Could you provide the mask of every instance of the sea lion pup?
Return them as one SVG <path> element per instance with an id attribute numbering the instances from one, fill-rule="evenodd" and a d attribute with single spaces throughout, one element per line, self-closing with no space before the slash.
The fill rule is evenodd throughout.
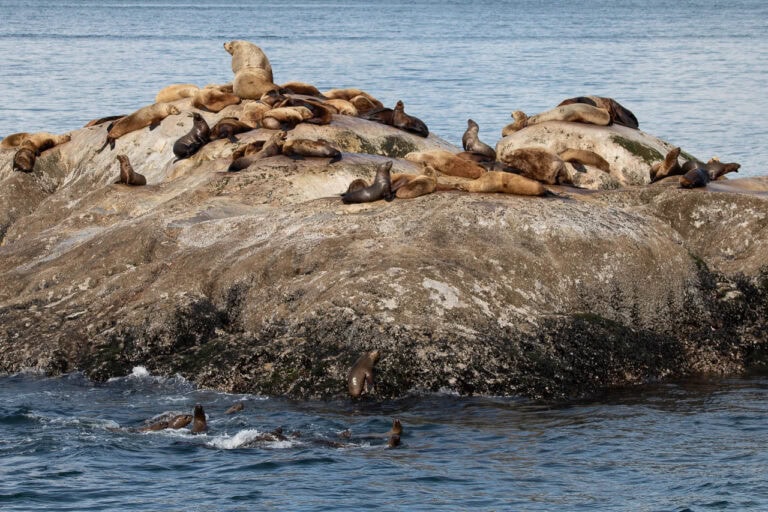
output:
<path id="1" fill-rule="evenodd" d="M 391 176 L 390 172 L 392 165 L 392 161 L 387 161 L 377 166 L 375 178 L 372 184 L 364 188 L 346 192 L 341 195 L 342 200 L 344 204 L 372 202 L 382 199 L 390 202 L 394 197 L 391 188 Z"/>
<path id="2" fill-rule="evenodd" d="M 210 140 L 227 139 L 233 143 L 239 142 L 235 135 L 252 130 L 253 128 L 248 124 L 234 117 L 226 117 L 219 120 L 210 130 Z"/>
<path id="3" fill-rule="evenodd" d="M 605 172 L 610 172 L 610 165 L 605 159 L 595 152 L 588 150 L 568 148 L 561 152 L 557 155 L 565 162 L 576 163 L 595 167 Z"/>
<path id="4" fill-rule="evenodd" d="M 482 175 L 486 171 L 481 166 L 474 162 L 460 157 L 446 150 L 437 149 L 408 153 L 404 159 L 414 162 L 430 166 L 440 173 L 451 176 L 462 177 L 474 179 Z"/>
<path id="5" fill-rule="evenodd" d="M 248 167 L 256 161 L 265 158 L 282 154 L 282 147 L 285 142 L 286 132 L 281 130 L 272 135 L 263 145 L 261 149 L 255 153 L 238 158 L 232 162 L 228 168 L 228 172 L 237 172 Z"/>
<path id="6" fill-rule="evenodd" d="M 684 174 L 678 160 L 681 149 L 680 147 L 676 147 L 669 151 L 662 162 L 654 163 L 651 168 L 651 181 L 652 183 L 660 180 L 668 176 Z"/>
<path id="7" fill-rule="evenodd" d="M 104 123 L 109 122 L 113 122 L 126 116 L 124 115 L 111 115 L 113 116 L 108 116 L 91 120 L 83 126 L 88 127 L 97 126 Z"/>
<path id="8" fill-rule="evenodd" d="M 14 154 L 12 166 L 13 171 L 29 173 L 33 171 L 38 153 L 37 149 L 32 142 L 28 140 L 24 140 L 21 144 L 18 150 Z"/>
<path id="9" fill-rule="evenodd" d="M 192 156 L 204 145 L 210 141 L 210 127 L 203 117 L 197 111 L 189 114 L 193 119 L 193 124 L 190 131 L 175 141 L 173 148 L 173 153 L 177 156 L 177 161 Z"/>
<path id="10" fill-rule="evenodd" d="M 161 89 L 157 94 L 155 98 L 155 103 L 170 102 L 185 98 L 193 97 L 201 88 L 194 84 L 172 84 Z"/>
<path id="11" fill-rule="evenodd" d="M 635 129 L 639 129 L 639 123 L 635 115 L 628 109 L 623 106 L 618 102 L 611 98 L 592 96 L 579 96 L 581 97 L 570 98 L 562 101 L 557 107 L 575 103 L 583 103 L 601 108 L 607 110 L 611 120 L 611 124 L 618 124 Z"/>
<path id="12" fill-rule="evenodd" d="M 118 184 L 120 183 L 135 186 L 141 186 L 146 185 L 146 178 L 141 174 L 134 172 L 127 155 L 121 154 L 116 157 L 120 165 L 120 174 L 119 179 L 114 183 Z"/>
<path id="13" fill-rule="evenodd" d="M 511 116 L 514 120 L 513 122 L 505 126 L 502 130 L 502 136 L 505 137 L 526 127 L 528 123 L 528 117 L 523 111 L 517 110 L 512 112 Z"/>
<path id="14" fill-rule="evenodd" d="M 27 132 L 20 132 L 5 136 L 0 143 L 0 149 L 10 149 L 19 147 L 23 141 L 25 139 L 31 134 Z"/>
<path id="15" fill-rule="evenodd" d="M 712 158 L 704 165 L 709 174 L 712 181 L 716 180 L 728 173 L 733 172 L 737 172 L 740 167 L 740 164 L 734 162 L 730 163 L 725 163 L 721 162 L 716 158 Z"/>
<path id="16" fill-rule="evenodd" d="M 342 156 L 341 152 L 327 141 L 322 139 L 318 140 L 302 139 L 292 139 L 285 141 L 282 147 L 282 154 L 290 157 L 294 159 L 302 159 L 305 157 L 330 157 L 330 164 L 341 160 Z"/>
<path id="17" fill-rule="evenodd" d="M 405 199 L 409 199 L 432 193 L 437 189 L 437 171 L 432 167 L 427 164 L 424 168 L 423 174 L 419 175 L 405 174 L 398 174 L 392 175 L 392 188 L 397 198 Z"/>
<path id="18" fill-rule="evenodd" d="M 224 48 L 232 57 L 231 67 L 235 74 L 233 84 L 233 93 L 242 99 L 260 99 L 267 91 L 280 89 L 273 81 L 273 74 L 271 64 L 261 48 L 250 42 L 239 40 L 234 40 L 223 44 Z"/>
<path id="19" fill-rule="evenodd" d="M 393 110 L 392 125 L 396 128 L 412 133 L 422 137 L 427 137 L 429 133 L 427 126 L 423 121 L 416 117 L 407 114 L 404 110 L 404 106 L 403 102 L 399 100 L 396 104 Z"/>
<path id="20" fill-rule="evenodd" d="M 679 184 L 681 188 L 690 188 L 705 187 L 710 181 L 708 170 L 698 167 L 688 171 L 679 178 Z"/>
<path id="21" fill-rule="evenodd" d="M 238 104 L 242 101 L 240 97 L 217 86 L 207 86 L 202 89 L 198 90 L 192 98 L 192 105 L 196 108 L 207 111 L 217 113 L 228 106 Z"/>
<path id="22" fill-rule="evenodd" d="M 564 161 L 557 155 L 543 148 L 531 147 L 519 148 L 503 155 L 500 159 L 506 164 L 520 170 L 521 174 L 526 177 L 547 184 L 556 184 L 559 178 L 565 171 Z"/>
<path id="23" fill-rule="evenodd" d="M 178 107 L 169 103 L 156 103 L 151 105 L 143 107 L 132 113 L 119 119 L 109 126 L 106 140 L 104 144 L 97 152 L 100 152 L 109 145 L 110 149 L 114 149 L 116 140 L 121 137 L 129 133 L 143 128 L 149 126 L 151 131 L 158 126 L 164 118 L 170 115 L 177 115 L 181 113 Z"/>
<path id="24" fill-rule="evenodd" d="M 547 195 L 548 191 L 540 182 L 526 177 L 511 173 L 496 171 L 488 171 L 478 178 L 457 183 L 453 188 L 467 192 L 478 193 L 500 193 L 530 196 L 542 196 Z"/>
<path id="25" fill-rule="evenodd" d="M 337 99 L 330 99 L 324 100 L 325 104 L 330 106 L 335 109 L 338 114 L 352 116 L 359 116 L 359 112 L 355 105 L 349 101 L 342 99 L 335 98 Z"/>
<path id="26" fill-rule="evenodd" d="M 372 350 L 361 355 L 354 364 L 350 370 L 347 377 L 348 383 L 348 393 L 354 398 L 360 397 L 364 392 L 369 394 L 374 392 L 374 373 L 373 369 L 380 357 L 380 350 Z"/>
<path id="27" fill-rule="evenodd" d="M 467 128 L 462 138 L 462 144 L 465 151 L 479 154 L 487 157 L 492 160 L 496 160 L 496 154 L 495 150 L 483 142 L 479 140 L 478 134 L 479 132 L 479 125 L 471 119 L 467 119 Z"/>
<path id="28" fill-rule="evenodd" d="M 238 412 L 242 411 L 244 408 L 244 404 L 242 401 L 238 402 L 237 402 L 231 406 L 226 410 L 224 414 L 229 415 Z"/>
<path id="29" fill-rule="evenodd" d="M 298 124 L 313 117 L 313 113 L 309 108 L 302 106 L 284 107 L 272 108 L 263 115 L 261 123 L 262 127 L 269 129 L 288 130 L 292 129 Z"/>
<path id="30" fill-rule="evenodd" d="M 317 97 L 322 98 L 323 94 L 313 85 L 308 83 L 292 81 L 280 85 L 280 89 L 285 91 L 291 94 L 297 94 Z"/>
<path id="31" fill-rule="evenodd" d="M 206 431 L 208 427 L 207 426 L 206 416 L 202 406 L 198 404 L 194 406 L 193 417 L 193 421 L 191 431 L 193 433 L 200 433 Z"/>
<path id="32" fill-rule="evenodd" d="M 556 121 L 573 122 L 606 126 L 611 125 L 611 118 L 609 112 L 605 109 L 582 103 L 572 103 L 574 104 L 563 105 L 547 111 L 528 117 L 526 126 L 549 121 Z"/>

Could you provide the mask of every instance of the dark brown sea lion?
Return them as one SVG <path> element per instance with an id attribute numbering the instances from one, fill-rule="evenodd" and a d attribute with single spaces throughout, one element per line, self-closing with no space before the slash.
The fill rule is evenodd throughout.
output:
<path id="1" fill-rule="evenodd" d="M 192 156 L 204 145 L 210 141 L 210 127 L 203 117 L 197 111 L 190 114 L 193 118 L 193 124 L 190 131 L 175 141 L 173 148 L 173 152 L 179 160 Z"/>
<path id="2" fill-rule="evenodd" d="M 361 178 L 357 178 L 350 183 L 348 187 L 347 192 L 348 193 L 368 187 L 369 185 L 366 180 Z"/>
<path id="3" fill-rule="evenodd" d="M 236 172 L 244 169 L 248 167 L 257 160 L 282 154 L 282 147 L 285 142 L 286 132 L 281 130 L 272 135 L 272 137 L 264 143 L 262 149 L 255 153 L 238 158 L 231 163 L 228 169 L 229 172 Z"/>
<path id="4" fill-rule="evenodd" d="M 225 412 L 227 415 L 242 411 L 244 408 L 244 403 L 242 402 L 237 402 L 227 409 Z"/>
<path id="5" fill-rule="evenodd" d="M 202 406 L 198 404 L 194 406 L 193 417 L 193 422 L 191 430 L 192 433 L 199 433 L 203 432 L 207 430 L 207 423 L 205 413 Z"/>
<path id="6" fill-rule="evenodd" d="M 704 165 L 710 175 L 710 179 L 714 181 L 726 174 L 732 172 L 737 172 L 740 167 L 740 164 L 734 162 L 730 163 L 724 163 L 715 158 L 712 158 Z"/>
<path id="7" fill-rule="evenodd" d="M 191 423 L 193 419 L 193 415 L 187 414 L 180 414 L 167 413 L 154 417 L 146 422 L 145 426 L 139 428 L 134 430 L 139 432 L 158 431 L 168 429 L 180 429 L 185 427 Z"/>
<path id="8" fill-rule="evenodd" d="M 29 173 L 33 171 L 38 153 L 37 149 L 31 141 L 23 141 L 14 155 L 12 167 L 14 171 Z"/>
<path id="9" fill-rule="evenodd" d="M 348 391 L 350 395 L 355 398 L 359 397 L 363 393 L 372 393 L 374 390 L 374 373 L 373 369 L 380 357 L 380 352 L 377 350 L 372 350 L 361 355 L 351 368 L 347 376 L 348 384 Z"/>
<path id="10" fill-rule="evenodd" d="M 496 160 L 496 153 L 494 149 L 480 140 L 478 136 L 479 130 L 479 125 L 471 119 L 468 119 L 467 124 L 467 128 L 462 138 L 462 144 L 465 151 L 478 154 L 486 157 L 492 160 Z"/>
<path id="11" fill-rule="evenodd" d="M 226 117 L 219 120 L 210 130 L 210 140 L 216 140 L 225 138 L 234 143 L 238 141 L 235 135 L 252 130 L 253 128 L 248 124 L 241 121 L 234 117 Z"/>
<path id="12" fill-rule="evenodd" d="M 129 185 L 138 186 L 146 185 L 146 179 L 142 174 L 136 173 L 133 169 L 127 156 L 128 155 L 121 154 L 116 156 L 120 164 L 120 178 L 114 183 L 121 183 Z"/>
<path id="13" fill-rule="evenodd" d="M 393 122 L 394 110 L 389 108 L 383 107 L 379 107 L 360 113 L 360 117 L 367 120 L 372 121 L 391 126 Z"/>
<path id="14" fill-rule="evenodd" d="M 108 145 L 114 150 L 116 138 L 117 139 L 129 133 L 141 129 L 148 126 L 152 130 L 157 127 L 164 118 L 170 115 L 175 115 L 180 114 L 180 110 L 176 106 L 169 103 L 157 103 L 143 107 L 132 113 L 117 120 L 108 127 L 107 137 L 105 143 L 98 151 L 100 152 Z"/>
<path id="15" fill-rule="evenodd" d="M 401 441 L 400 436 L 401 435 L 393 434 L 388 437 L 388 439 L 387 444 L 388 448 L 394 448 L 400 445 Z"/>
<path id="16" fill-rule="evenodd" d="M 85 124 L 84 127 L 98 126 L 99 125 L 108 122 L 116 121 L 126 116 L 124 115 L 114 115 L 112 116 L 108 116 L 92 120 Z"/>
<path id="17" fill-rule="evenodd" d="M 193 420 L 193 415 L 187 414 L 179 415 L 174 417 L 169 420 L 167 428 L 174 429 L 178 429 L 183 428 L 190 424 Z"/>
<path id="18" fill-rule="evenodd" d="M 372 202 L 382 199 L 390 202 L 394 197 L 391 188 L 391 177 L 390 172 L 392 165 L 392 161 L 388 161 L 377 166 L 376 174 L 372 185 L 364 188 L 345 193 L 341 195 L 342 200 L 344 204 Z"/>
<path id="19" fill-rule="evenodd" d="M 341 152 L 327 141 L 323 140 L 297 139 L 289 139 L 283 145 L 282 150 L 282 154 L 297 159 L 302 159 L 305 157 L 325 157 L 330 158 L 330 164 L 341 160 L 342 156 Z"/>
<path id="20" fill-rule="evenodd" d="M 405 113 L 403 102 L 399 100 L 393 110 L 392 126 L 399 129 L 418 135 L 422 137 L 427 137 L 429 133 L 427 126 L 423 121 L 418 118 Z"/>
<path id="21" fill-rule="evenodd" d="M 710 177 L 708 171 L 705 169 L 697 167 L 688 171 L 680 177 L 679 182 L 681 188 L 690 188 L 705 187 L 710 181 Z"/>
<path id="22" fill-rule="evenodd" d="M 639 128 L 638 120 L 634 114 L 612 98 L 593 96 L 579 96 L 581 97 L 570 98 L 561 102 L 557 107 L 577 103 L 583 103 L 607 110 L 611 120 L 611 124 L 615 123 L 635 129 Z"/>

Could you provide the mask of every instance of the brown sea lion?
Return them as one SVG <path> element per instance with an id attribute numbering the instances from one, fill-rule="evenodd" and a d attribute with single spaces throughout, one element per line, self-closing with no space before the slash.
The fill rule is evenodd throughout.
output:
<path id="1" fill-rule="evenodd" d="M 684 174 L 678 160 L 681 151 L 681 147 L 676 147 L 669 151 L 662 162 L 655 163 L 651 168 L 651 182 L 656 182 L 668 176 Z"/>
<path id="2" fill-rule="evenodd" d="M 239 115 L 239 120 L 249 125 L 253 128 L 261 126 L 263 115 L 273 107 L 260 101 L 248 101 Z"/>
<path id="3" fill-rule="evenodd" d="M 505 126 L 502 130 L 502 136 L 505 137 L 526 127 L 528 122 L 528 117 L 523 111 L 517 110 L 512 112 L 511 116 L 514 120 L 513 122 Z"/>
<path id="4" fill-rule="evenodd" d="M 194 406 L 193 417 L 193 422 L 191 430 L 192 433 L 200 433 L 206 431 L 208 427 L 207 426 L 206 416 L 202 406 L 198 404 Z"/>
<path id="5" fill-rule="evenodd" d="M 123 184 L 135 186 L 141 186 L 146 185 L 146 178 L 141 174 L 134 172 L 127 155 L 121 154 L 116 157 L 120 165 L 120 178 L 114 183 L 118 184 L 122 183 Z"/>
<path id="6" fill-rule="evenodd" d="M 705 187 L 710 181 L 710 176 L 707 170 L 703 168 L 698 167 L 685 172 L 679 179 L 680 188 L 690 188 Z"/>
<path id="7" fill-rule="evenodd" d="M 391 188 L 391 176 L 390 172 L 392 165 L 392 161 L 387 161 L 377 166 L 376 173 L 373 183 L 370 186 L 352 191 L 348 191 L 341 195 L 342 200 L 344 204 L 372 202 L 382 199 L 390 202 L 394 197 Z"/>
<path id="8" fill-rule="evenodd" d="M 161 89 L 157 94 L 155 99 L 155 103 L 172 102 L 181 99 L 195 96 L 200 89 L 197 85 L 191 84 L 172 84 Z"/>
<path id="9" fill-rule="evenodd" d="M 387 444 L 388 448 L 394 448 L 400 445 L 401 441 L 400 435 L 395 434 L 391 434 L 388 438 Z"/>
<path id="10" fill-rule="evenodd" d="M 261 150 L 255 153 L 241 157 L 233 161 L 228 168 L 228 172 L 237 172 L 248 167 L 256 161 L 265 158 L 282 154 L 282 147 L 285 142 L 286 132 L 281 130 L 272 135 L 264 144 Z"/>
<path id="11" fill-rule="evenodd" d="M 609 112 L 605 109 L 582 103 L 574 103 L 557 107 L 553 109 L 528 117 L 526 126 L 549 121 L 554 121 L 573 122 L 591 124 L 602 126 L 608 126 L 611 122 L 611 118 Z"/>
<path id="12" fill-rule="evenodd" d="M 145 426 L 135 429 L 135 431 L 140 432 L 158 431 L 168 429 L 180 429 L 185 427 L 191 423 L 193 419 L 193 416 L 189 414 L 181 414 L 165 413 L 146 421 Z"/>
<path id="13" fill-rule="evenodd" d="M 240 402 L 237 402 L 227 409 L 224 414 L 229 415 L 238 412 L 242 411 L 244 408 L 244 404 L 241 400 Z"/>
<path id="14" fill-rule="evenodd" d="M 288 82 L 280 85 L 280 89 L 286 91 L 287 93 L 303 95 L 319 97 L 323 97 L 323 95 L 314 85 L 302 82 L 294 82 Z"/>
<path id="15" fill-rule="evenodd" d="M 486 171 L 481 166 L 474 162 L 460 157 L 446 150 L 437 149 L 408 153 L 404 158 L 410 161 L 429 165 L 440 173 L 451 176 L 470 178 L 474 179 L 482 175 Z"/>
<path id="16" fill-rule="evenodd" d="M 424 167 L 423 174 L 419 175 L 403 174 L 392 175 L 392 188 L 397 198 L 409 199 L 432 193 L 437 189 L 437 171 L 432 167 L 428 165 Z"/>
<path id="17" fill-rule="evenodd" d="M 32 142 L 26 140 L 20 144 L 19 148 L 15 153 L 13 158 L 12 167 L 14 171 L 29 173 L 33 171 L 38 153 L 37 149 Z"/>
<path id="18" fill-rule="evenodd" d="M 195 93 L 192 100 L 192 105 L 196 108 L 207 111 L 217 113 L 228 106 L 238 104 L 242 101 L 240 97 L 232 93 L 215 86 L 207 86 Z"/>
<path id="19" fill-rule="evenodd" d="M 364 393 L 373 393 L 374 389 L 374 367 L 380 357 L 380 351 L 376 350 L 372 350 L 361 355 L 351 368 L 347 376 L 348 384 L 348 392 L 354 399 L 360 396 Z"/>
<path id="20" fill-rule="evenodd" d="M 342 99 L 328 99 L 323 101 L 325 104 L 330 106 L 335 109 L 338 114 L 352 116 L 358 116 L 359 112 L 355 106 L 349 101 Z"/>
<path id="21" fill-rule="evenodd" d="M 492 160 L 496 160 L 496 153 L 494 149 L 480 140 L 478 136 L 479 130 L 479 125 L 471 119 L 468 119 L 467 124 L 467 128 L 462 138 L 462 144 L 465 151 L 478 154 L 486 157 Z"/>
<path id="22" fill-rule="evenodd" d="M 179 160 L 190 157 L 196 153 L 199 149 L 210 141 L 210 127 L 203 117 L 197 111 L 189 114 L 193 119 L 193 124 L 190 130 L 184 135 L 175 141 L 173 148 L 173 152 Z"/>
<path id="23" fill-rule="evenodd" d="M 403 103 L 400 99 L 396 104 L 393 110 L 392 125 L 394 127 L 422 137 L 426 137 L 430 134 L 426 124 L 418 118 L 410 115 L 405 112 Z"/>
<path id="24" fill-rule="evenodd" d="M 713 181 L 718 179 L 724 175 L 731 172 L 737 172 L 740 167 L 740 164 L 734 162 L 730 163 L 725 163 L 721 162 L 716 158 L 711 158 L 705 165 L 705 167 Z"/>
<path id="25" fill-rule="evenodd" d="M 100 118 L 94 119 L 85 124 L 84 127 L 99 126 L 97 125 L 103 124 L 107 122 L 113 122 L 122 118 L 126 115 L 111 115 L 113 116 L 108 116 Z"/>
<path id="26" fill-rule="evenodd" d="M 305 157 L 315 157 L 330 158 L 330 164 L 341 160 L 342 156 L 341 152 L 327 141 L 323 140 L 297 139 L 291 139 L 285 141 L 282 147 L 282 154 L 295 159 L 302 159 Z"/>
<path id="27" fill-rule="evenodd" d="M 233 161 L 244 156 L 248 156 L 256 153 L 262 150 L 266 142 L 265 140 L 258 140 L 242 145 L 233 151 L 232 156 Z"/>
<path id="28" fill-rule="evenodd" d="M 176 106 L 169 103 L 156 103 L 151 105 L 143 107 L 132 113 L 115 121 L 108 129 L 107 137 L 105 143 L 98 151 L 102 151 L 108 145 L 114 150 L 116 140 L 121 137 L 129 133 L 143 128 L 148 126 L 151 130 L 158 126 L 163 119 L 170 115 L 176 115 L 180 114 L 180 110 Z"/>
<path id="29" fill-rule="evenodd" d="M 302 106 L 290 107 L 281 107 L 273 108 L 265 113 L 263 115 L 261 123 L 262 127 L 269 129 L 280 130 L 288 130 L 292 129 L 298 124 L 313 117 L 313 113 L 309 108 Z"/>
<path id="30" fill-rule="evenodd" d="M 607 110 L 612 124 L 618 124 L 635 129 L 639 128 L 638 120 L 634 114 L 612 98 L 593 96 L 579 96 L 581 97 L 570 98 L 562 101 L 557 107 L 577 103 L 582 103 L 601 108 Z"/>
<path id="31" fill-rule="evenodd" d="M 272 68 L 268 58 L 260 48 L 251 42 L 239 40 L 224 43 L 224 48 L 232 57 L 232 70 L 235 74 L 233 82 L 233 93 L 243 99 L 259 99 L 268 91 L 280 89 L 273 81 Z"/>
<path id="32" fill-rule="evenodd" d="M 374 108 L 366 111 L 363 111 L 358 115 L 363 119 L 376 122 L 387 125 L 392 126 L 394 115 L 394 110 L 386 107 L 382 107 L 378 108 Z"/>
<path id="33" fill-rule="evenodd" d="M 467 192 L 480 193 L 500 193 L 530 196 L 542 196 L 547 195 L 547 189 L 538 181 L 524 177 L 519 175 L 506 172 L 492 171 L 488 171 L 478 178 L 459 182 L 453 188 Z"/>
<path id="34" fill-rule="evenodd" d="M 357 178 L 352 181 L 349 185 L 346 192 L 348 193 L 368 187 L 369 185 L 367 181 L 361 178 Z"/>
<path id="35" fill-rule="evenodd" d="M 519 148 L 503 155 L 500 159 L 506 164 L 520 170 L 522 175 L 528 178 L 547 184 L 556 184 L 558 179 L 565 170 L 563 160 L 557 155 L 543 148 L 531 147 Z"/>
<path id="36" fill-rule="evenodd" d="M 360 114 L 383 108 L 383 104 L 378 100 L 367 94 L 363 94 L 352 97 L 349 101 L 357 109 Z"/>
<path id="37" fill-rule="evenodd" d="M 0 148 L 5 149 L 10 149 L 19 147 L 23 141 L 25 139 L 31 134 L 27 132 L 20 132 L 5 136 L 0 143 Z"/>
<path id="38" fill-rule="evenodd" d="M 219 120 L 210 130 L 210 140 L 227 139 L 233 143 L 239 142 L 235 136 L 238 134 L 249 131 L 253 129 L 249 124 L 241 121 L 234 117 L 226 117 Z"/>
<path id="39" fill-rule="evenodd" d="M 328 99 L 343 99 L 348 101 L 357 96 L 364 95 L 368 95 L 365 91 L 355 88 L 337 88 L 328 90 L 322 93 L 323 96 Z"/>
<path id="40" fill-rule="evenodd" d="M 588 150 L 568 148 L 557 155 L 565 162 L 576 163 L 595 167 L 605 172 L 610 172 L 610 165 L 605 159 L 595 152 Z"/>

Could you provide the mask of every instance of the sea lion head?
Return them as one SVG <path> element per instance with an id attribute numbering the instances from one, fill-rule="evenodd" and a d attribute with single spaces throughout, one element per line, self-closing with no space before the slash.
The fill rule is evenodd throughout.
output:
<path id="1" fill-rule="evenodd" d="M 169 115 L 177 115 L 181 113 L 180 109 L 174 105 L 169 105 L 167 109 Z"/>

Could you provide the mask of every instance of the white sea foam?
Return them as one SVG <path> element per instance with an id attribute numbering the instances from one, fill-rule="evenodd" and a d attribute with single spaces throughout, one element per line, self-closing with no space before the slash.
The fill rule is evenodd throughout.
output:
<path id="1" fill-rule="evenodd" d="M 233 436 L 225 435 L 215 437 L 205 444 L 211 447 L 221 449 L 228 450 L 251 446 L 258 442 L 266 447 L 280 449 L 294 447 L 298 442 L 293 440 L 271 441 L 265 441 L 262 439 L 270 433 L 260 431 L 257 429 L 249 429 L 240 431 Z"/>

